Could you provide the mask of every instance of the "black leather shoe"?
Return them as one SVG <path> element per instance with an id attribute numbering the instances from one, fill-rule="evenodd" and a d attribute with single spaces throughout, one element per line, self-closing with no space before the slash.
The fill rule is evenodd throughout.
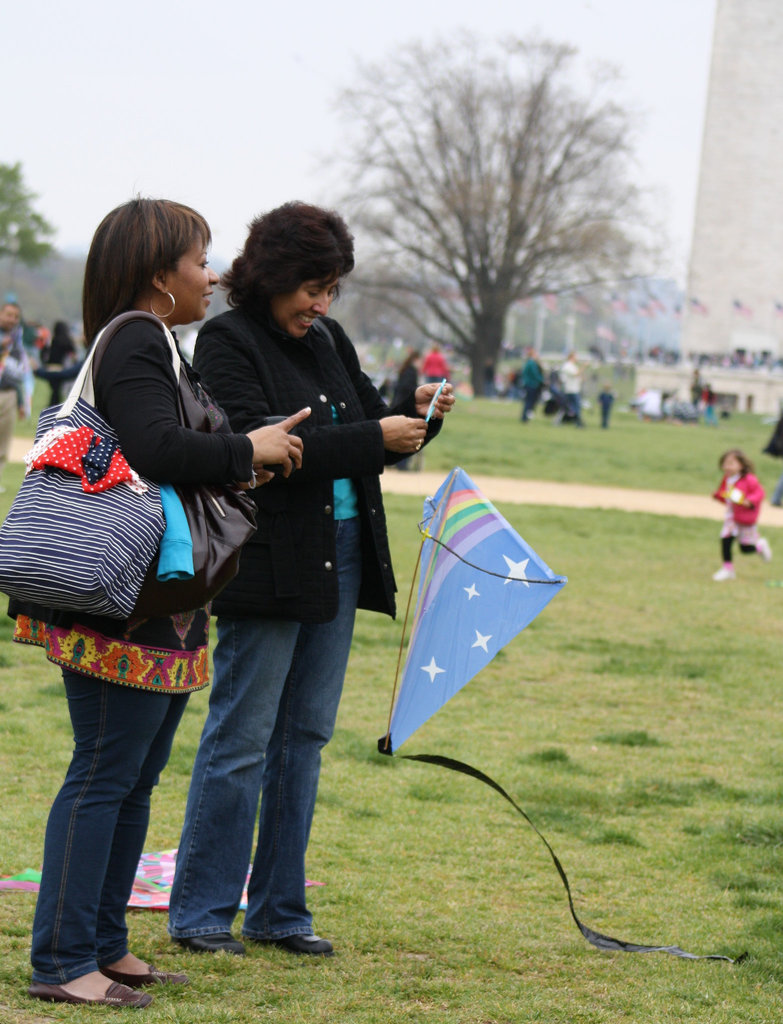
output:
<path id="1" fill-rule="evenodd" d="M 223 951 L 235 955 L 241 956 L 245 955 L 245 948 L 242 942 L 234 939 L 230 932 L 222 932 L 185 937 L 174 937 L 174 941 L 193 952 L 204 953 L 215 953 Z"/>
<path id="2" fill-rule="evenodd" d="M 300 954 L 322 956 L 332 956 L 334 952 L 331 942 L 316 935 L 310 934 L 295 934 L 271 941 L 272 944 L 295 954 Z"/>
<path id="3" fill-rule="evenodd" d="M 125 972 L 116 971 L 107 967 L 99 968 L 102 974 L 114 981 L 131 988 L 138 988 L 151 985 L 164 984 L 189 984 L 187 975 L 180 973 L 171 973 L 159 970 L 151 965 L 147 965 L 147 971 L 142 974 L 133 974 Z"/>

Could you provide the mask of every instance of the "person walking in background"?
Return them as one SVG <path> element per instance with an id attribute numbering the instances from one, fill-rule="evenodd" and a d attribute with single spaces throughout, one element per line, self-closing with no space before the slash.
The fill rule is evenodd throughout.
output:
<path id="1" fill-rule="evenodd" d="M 399 367 L 398 375 L 391 398 L 391 406 L 395 407 L 410 397 L 415 391 L 418 386 L 418 362 L 421 354 L 416 349 L 409 349 L 408 354 Z M 400 460 L 396 465 L 398 471 L 409 471 L 413 465 L 421 466 L 421 453 L 417 452 L 412 456 Z"/>
<path id="2" fill-rule="evenodd" d="M 704 424 L 717 427 L 718 422 L 715 410 L 715 406 L 716 396 L 709 383 L 704 385 L 701 395 L 701 406 L 704 417 Z"/>
<path id="3" fill-rule="evenodd" d="M 691 400 L 694 407 L 698 408 L 704 386 L 701 377 L 698 367 L 693 370 L 690 388 Z"/>
<path id="4" fill-rule="evenodd" d="M 450 377 L 450 372 L 448 364 L 444 355 L 436 342 L 424 358 L 422 368 L 422 372 L 427 383 L 439 383 L 442 379 Z"/>
<path id="5" fill-rule="evenodd" d="M 521 422 L 527 422 L 534 411 L 541 396 L 544 384 L 544 372 L 534 348 L 530 347 L 526 349 L 526 360 L 522 368 L 520 380 L 523 391 L 523 407 L 521 417 Z"/>
<path id="6" fill-rule="evenodd" d="M 76 355 L 76 346 L 67 324 L 63 321 L 57 321 L 54 325 L 51 340 L 45 354 L 44 361 L 47 365 L 65 367 L 72 364 Z"/>
<path id="7" fill-rule="evenodd" d="M 54 326 L 50 343 L 42 352 L 41 365 L 34 370 L 35 376 L 48 381 L 50 388 L 50 405 L 60 404 L 62 397 L 62 387 L 64 383 L 72 380 L 79 374 L 80 364 L 76 358 L 76 346 L 67 324 L 63 321 L 57 321 Z"/>
<path id="8" fill-rule="evenodd" d="M 570 414 L 574 419 L 577 427 L 584 427 L 581 415 L 581 401 L 582 371 L 577 361 L 575 352 L 570 352 L 560 369 L 560 375 L 563 385 L 565 400 Z"/>
<path id="9" fill-rule="evenodd" d="M 778 458 L 783 457 L 783 415 L 781 415 L 777 422 L 772 435 L 767 445 L 763 450 L 764 453 Z M 779 508 L 783 502 L 783 474 L 782 472 L 777 481 L 769 504 Z"/>
<path id="10" fill-rule="evenodd" d="M 615 396 L 609 384 L 605 384 L 600 392 L 598 401 L 600 406 L 601 416 L 601 428 L 608 429 L 611 411 L 614 402 Z"/>
<path id="11" fill-rule="evenodd" d="M 0 306 L 0 480 L 4 468 L 8 461 L 17 420 L 25 418 L 29 413 L 25 382 L 29 374 L 29 362 L 23 345 L 21 321 L 21 310 L 17 302 L 7 301 Z M 0 485 L 0 493 L 4 490 Z"/>
<path id="12" fill-rule="evenodd" d="M 413 394 L 418 386 L 418 365 L 420 354 L 418 350 L 411 348 L 402 363 L 400 364 L 390 403 L 392 407 L 396 406 Z"/>
<path id="13" fill-rule="evenodd" d="M 725 504 L 725 518 L 720 534 L 723 565 L 713 575 L 713 581 L 724 581 L 734 579 L 735 575 L 732 553 L 733 543 L 736 537 L 743 554 L 759 554 L 766 563 L 772 560 L 771 547 L 766 539 L 759 536 L 757 524 L 764 491 L 753 471 L 753 464 L 740 449 L 731 449 L 724 453 L 719 460 L 719 467 L 723 475 L 720 485 L 712 496 L 717 500 Z"/>

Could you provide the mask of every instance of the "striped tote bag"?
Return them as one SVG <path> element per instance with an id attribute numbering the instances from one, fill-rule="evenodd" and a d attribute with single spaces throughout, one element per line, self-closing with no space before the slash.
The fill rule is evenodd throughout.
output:
<path id="1" fill-rule="evenodd" d="M 124 320 L 139 317 L 137 313 L 116 318 L 97 338 L 66 401 L 41 412 L 33 447 L 26 457 L 27 473 L 0 531 L 0 591 L 18 600 L 48 607 L 124 619 L 132 613 L 148 569 L 156 557 L 165 526 L 159 486 L 138 476 L 122 458 L 115 432 L 90 402 L 92 395 L 92 360 L 101 341 L 104 347 Z"/>

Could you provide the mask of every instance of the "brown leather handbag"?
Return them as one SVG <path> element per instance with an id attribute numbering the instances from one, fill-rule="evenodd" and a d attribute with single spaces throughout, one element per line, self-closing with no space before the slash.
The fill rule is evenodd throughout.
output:
<path id="1" fill-rule="evenodd" d="M 195 484 L 176 484 L 175 488 L 183 506 L 190 531 L 193 547 L 194 576 L 190 579 L 161 581 L 155 577 L 156 565 L 148 572 L 133 614 L 149 617 L 170 615 L 202 607 L 213 599 L 238 572 L 241 548 L 256 530 L 255 505 L 243 491 L 231 485 Z M 180 373 L 179 386 L 180 419 L 183 425 L 191 429 L 209 432 L 212 427 L 206 409 L 198 399 L 184 370 Z"/>
<path id="2" fill-rule="evenodd" d="M 238 572 L 241 548 L 256 530 L 255 505 L 245 493 L 233 485 L 204 484 L 174 484 L 184 509 L 192 539 L 194 575 L 188 579 L 163 581 L 156 578 L 157 558 L 147 573 L 132 615 L 145 617 L 160 617 L 193 610 L 208 604 Z M 182 425 L 192 430 L 212 432 L 212 424 L 205 406 L 198 398 L 184 368 L 178 365 L 179 357 L 172 337 L 163 323 L 155 315 L 133 310 L 116 319 L 123 322 L 135 319 L 151 320 L 167 336 L 179 382 L 179 414 Z"/>

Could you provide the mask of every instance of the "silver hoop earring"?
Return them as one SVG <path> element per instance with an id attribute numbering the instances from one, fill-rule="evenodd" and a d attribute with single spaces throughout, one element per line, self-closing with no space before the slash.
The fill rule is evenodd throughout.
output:
<path id="1" fill-rule="evenodd" d="M 152 299 L 150 302 L 150 311 L 161 320 L 167 319 L 173 314 L 176 304 L 174 297 L 170 292 L 166 292 L 167 297 L 171 300 L 171 309 L 165 314 L 161 314 L 156 311 Z"/>

